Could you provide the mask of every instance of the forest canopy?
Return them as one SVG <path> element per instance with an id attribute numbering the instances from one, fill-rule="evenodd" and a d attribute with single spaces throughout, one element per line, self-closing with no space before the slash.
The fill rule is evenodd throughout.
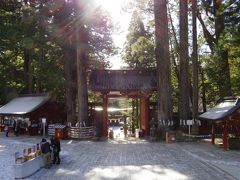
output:
<path id="1" fill-rule="evenodd" d="M 124 7 L 132 16 L 124 46 L 122 52 L 117 52 L 112 35 L 117 27 L 112 22 L 110 14 L 99 6 L 95 6 L 94 0 L 1 0 L 0 9 L 0 104 L 3 105 L 17 95 L 22 94 L 52 92 L 58 100 L 67 107 L 68 114 L 72 114 L 71 121 L 76 107 L 87 106 L 88 99 L 94 95 L 87 90 L 88 73 L 92 69 L 100 69 L 109 68 L 109 60 L 113 55 L 121 53 L 123 61 L 127 64 L 129 69 L 154 68 L 158 70 L 159 86 L 155 100 L 162 104 L 161 118 L 168 120 L 171 115 L 172 111 L 177 112 L 185 119 L 189 116 L 197 97 L 197 111 L 204 111 L 225 96 L 239 96 L 240 90 L 240 0 L 203 0 L 199 1 L 171 0 L 133 0 Z M 81 102 L 80 94 L 86 99 Z M 77 103 L 73 103 L 77 99 Z"/>

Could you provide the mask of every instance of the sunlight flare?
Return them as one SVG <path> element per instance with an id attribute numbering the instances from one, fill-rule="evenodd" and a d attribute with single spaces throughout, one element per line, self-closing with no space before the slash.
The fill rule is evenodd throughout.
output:
<path id="1" fill-rule="evenodd" d="M 91 171 L 85 174 L 86 179 L 114 179 L 122 177 L 124 177 L 124 179 L 130 179 L 134 180 L 141 179 L 160 179 L 158 178 L 165 179 L 173 179 L 183 180 L 188 179 L 190 178 L 183 174 L 172 169 L 164 168 L 159 165 L 149 165 L 137 166 L 133 166 L 129 165 L 131 166 L 110 166 L 93 168 Z"/>

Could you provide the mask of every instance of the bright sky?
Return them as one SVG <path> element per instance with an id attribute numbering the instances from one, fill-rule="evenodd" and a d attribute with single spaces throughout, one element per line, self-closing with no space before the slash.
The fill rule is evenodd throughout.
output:
<path id="1" fill-rule="evenodd" d="M 129 2 L 131 0 L 99 0 L 99 3 L 111 14 L 113 21 L 114 24 L 118 23 L 120 27 L 118 34 L 114 34 L 113 37 L 115 45 L 120 48 L 119 53 L 119 54 L 109 59 L 112 64 L 112 69 L 120 69 L 120 68 L 123 64 L 122 60 L 121 62 L 121 57 L 120 53 L 123 47 L 123 45 L 126 39 L 127 32 L 129 25 L 131 17 L 131 14 L 128 13 L 123 11 L 122 8 L 125 4 Z"/>

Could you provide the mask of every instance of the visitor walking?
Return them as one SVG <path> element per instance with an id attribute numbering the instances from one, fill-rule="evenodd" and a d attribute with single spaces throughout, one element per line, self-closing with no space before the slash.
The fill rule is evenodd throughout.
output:
<path id="1" fill-rule="evenodd" d="M 46 168 L 50 168 L 51 162 L 50 150 L 50 146 L 49 142 L 46 141 L 46 139 L 42 139 L 41 146 L 41 150 L 43 155 L 44 161 L 44 167 Z"/>
<path id="2" fill-rule="evenodd" d="M 53 153 L 54 157 L 53 160 L 53 164 L 56 164 L 54 163 L 59 164 L 60 164 L 60 160 L 61 161 L 59 156 L 61 149 L 60 141 L 59 138 L 55 137 L 53 143 L 52 148 L 53 146 Z"/>
<path id="3" fill-rule="evenodd" d="M 21 121 L 17 120 L 14 120 L 13 127 L 15 136 L 18 136 L 19 134 L 20 129 L 20 125 Z"/>
<path id="4" fill-rule="evenodd" d="M 17 136 L 17 125 L 16 120 L 14 120 L 13 127 L 14 135 Z"/>
<path id="5" fill-rule="evenodd" d="M 53 162 L 54 158 L 53 148 L 54 144 L 54 136 L 51 136 L 50 141 L 50 150 L 51 158 L 51 162 Z"/>
<path id="6" fill-rule="evenodd" d="M 8 137 L 9 130 L 8 125 L 5 125 L 4 129 L 6 137 Z"/>

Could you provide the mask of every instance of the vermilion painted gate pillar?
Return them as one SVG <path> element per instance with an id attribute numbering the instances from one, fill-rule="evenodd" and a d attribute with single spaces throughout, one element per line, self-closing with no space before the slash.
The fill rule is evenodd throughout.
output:
<path id="1" fill-rule="evenodd" d="M 145 135 L 149 135 L 149 97 L 141 97 L 140 113 L 140 124 L 141 129 L 145 129 L 144 130 Z"/>
<path id="2" fill-rule="evenodd" d="M 103 114 L 102 129 L 102 135 L 103 137 L 107 137 L 108 135 L 108 113 L 107 109 L 108 105 L 108 96 L 105 94 L 103 94 Z"/>

